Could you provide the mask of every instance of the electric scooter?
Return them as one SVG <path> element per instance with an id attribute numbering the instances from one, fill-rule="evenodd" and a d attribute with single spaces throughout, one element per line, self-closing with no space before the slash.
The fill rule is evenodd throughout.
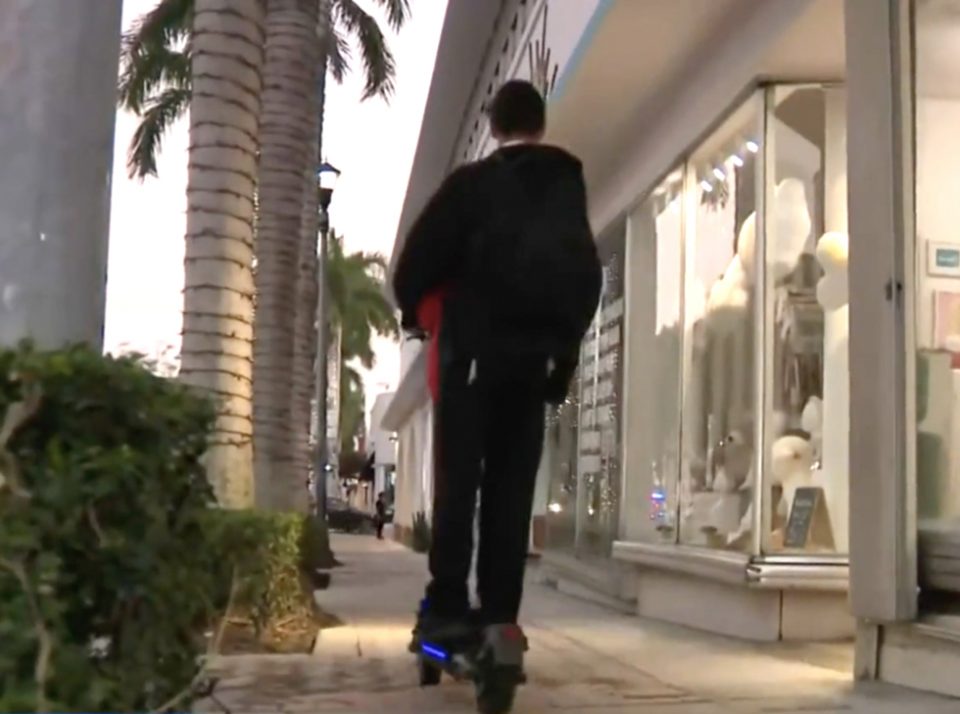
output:
<path id="1" fill-rule="evenodd" d="M 517 687 L 527 681 L 523 671 L 524 654 L 528 648 L 528 642 L 521 629 L 516 625 L 498 625 L 486 627 L 461 641 L 441 644 L 425 640 L 421 642 L 417 653 L 420 685 L 426 687 L 439 685 L 444 673 L 458 681 L 468 680 L 473 682 L 476 690 L 478 710 L 480 714 L 506 714 L 512 708 Z"/>

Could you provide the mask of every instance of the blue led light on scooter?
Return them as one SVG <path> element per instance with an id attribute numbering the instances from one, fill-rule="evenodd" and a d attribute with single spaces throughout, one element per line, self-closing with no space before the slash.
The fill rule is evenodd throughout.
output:
<path id="1" fill-rule="evenodd" d="M 450 655 L 442 649 L 428 643 L 421 643 L 421 649 L 423 653 L 435 659 L 445 662 L 450 659 Z"/>

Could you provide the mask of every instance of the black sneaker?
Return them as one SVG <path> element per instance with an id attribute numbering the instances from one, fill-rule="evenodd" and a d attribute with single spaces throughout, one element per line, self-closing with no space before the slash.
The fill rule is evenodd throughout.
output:
<path id="1" fill-rule="evenodd" d="M 477 637 L 479 629 L 476 624 L 477 619 L 472 611 L 462 616 L 454 616 L 440 615 L 429 612 L 425 607 L 425 600 L 421 606 L 408 648 L 411 653 L 420 653 L 424 641 L 446 648 L 461 649 Z"/>

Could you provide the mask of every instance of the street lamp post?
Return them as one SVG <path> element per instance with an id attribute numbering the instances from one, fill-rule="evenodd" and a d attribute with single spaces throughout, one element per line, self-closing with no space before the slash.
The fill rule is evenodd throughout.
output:
<path id="1" fill-rule="evenodd" d="M 329 463 L 329 456 L 327 452 L 327 401 L 328 387 L 327 380 L 328 334 L 328 307 L 329 297 L 326 277 L 328 237 L 330 228 L 328 212 L 336 182 L 341 172 L 330 164 L 325 162 L 318 167 L 317 175 L 319 202 L 319 238 L 318 281 L 316 316 L 315 404 L 316 416 L 316 441 L 314 459 L 314 485 L 317 516 L 325 521 L 327 516 L 327 482 Z"/>

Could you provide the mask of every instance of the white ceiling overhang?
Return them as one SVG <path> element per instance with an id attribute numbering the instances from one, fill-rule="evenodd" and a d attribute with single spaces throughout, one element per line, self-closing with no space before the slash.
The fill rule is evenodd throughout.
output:
<path id="1" fill-rule="evenodd" d="M 675 163 L 750 87 L 765 79 L 802 80 L 840 80 L 846 73 L 842 0 L 661 0 L 619 0 L 611 7 L 561 96 L 551 107 L 551 140 L 574 151 L 584 160 L 595 227 L 602 228 Z"/>

